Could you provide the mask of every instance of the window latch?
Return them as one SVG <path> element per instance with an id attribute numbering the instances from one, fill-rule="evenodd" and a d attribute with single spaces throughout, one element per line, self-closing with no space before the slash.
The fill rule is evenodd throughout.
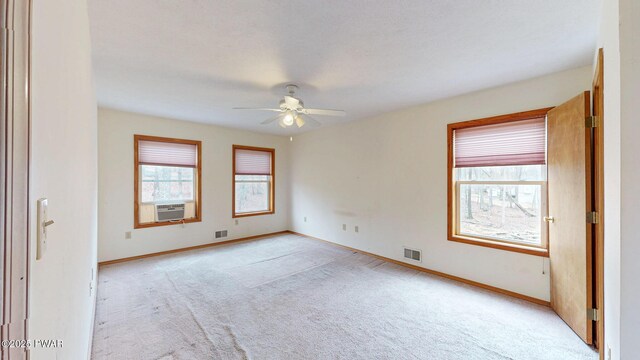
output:
<path id="1" fill-rule="evenodd" d="M 550 223 L 554 223 L 555 219 L 554 217 L 550 216 L 544 216 L 543 219 L 546 222 Z"/>

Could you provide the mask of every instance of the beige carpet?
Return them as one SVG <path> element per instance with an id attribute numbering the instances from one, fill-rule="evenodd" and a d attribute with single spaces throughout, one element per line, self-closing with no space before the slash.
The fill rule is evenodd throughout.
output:
<path id="1" fill-rule="evenodd" d="M 293 235 L 285 235 L 263 239 L 145 259 L 101 267 L 99 274 L 98 299 L 92 359 L 437 359 L 596 359 L 597 355 L 576 336 L 550 309 L 412 270 L 322 242 Z"/>

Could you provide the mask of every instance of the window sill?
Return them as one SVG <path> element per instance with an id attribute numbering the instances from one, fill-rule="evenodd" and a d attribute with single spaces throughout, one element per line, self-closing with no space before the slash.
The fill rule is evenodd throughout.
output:
<path id="1" fill-rule="evenodd" d="M 450 241 L 486 247 L 502 250 L 515 252 L 544 257 L 549 257 L 548 249 L 544 248 L 539 248 L 528 246 L 513 244 L 502 242 L 478 238 L 468 237 L 457 235 L 449 235 L 448 240 Z"/>
<path id="2" fill-rule="evenodd" d="M 252 212 L 244 213 L 237 213 L 232 216 L 234 218 L 248 217 L 252 216 L 267 215 L 273 214 L 276 212 L 272 210 L 269 211 Z"/>
<path id="3" fill-rule="evenodd" d="M 134 229 L 147 228 L 172 225 L 177 225 L 191 223 L 201 222 L 201 218 L 191 218 L 189 219 L 185 219 L 182 221 L 178 221 L 174 222 L 170 221 L 166 222 L 141 223 L 138 223 L 134 224 Z"/>

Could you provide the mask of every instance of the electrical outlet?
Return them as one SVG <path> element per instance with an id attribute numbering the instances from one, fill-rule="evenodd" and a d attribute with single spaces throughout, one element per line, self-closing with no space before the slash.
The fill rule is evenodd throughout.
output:
<path id="1" fill-rule="evenodd" d="M 342 228 L 344 232 L 345 231 L 347 230 L 347 225 L 346 224 L 342 224 Z"/>
<path id="2" fill-rule="evenodd" d="M 130 239 L 132 238 L 132 234 L 129 230 L 128 232 L 125 232 L 125 239 Z"/>
<path id="3" fill-rule="evenodd" d="M 307 222 L 307 218 L 305 215 L 304 220 L 305 224 Z"/>
<path id="4" fill-rule="evenodd" d="M 355 232 L 358 233 L 359 231 L 359 226 L 356 225 L 355 228 Z"/>
<path id="5" fill-rule="evenodd" d="M 239 225 L 239 220 L 237 219 L 235 219 L 235 225 Z"/>
<path id="6" fill-rule="evenodd" d="M 612 352 L 610 346 L 607 346 L 607 360 L 611 360 L 612 358 Z"/>

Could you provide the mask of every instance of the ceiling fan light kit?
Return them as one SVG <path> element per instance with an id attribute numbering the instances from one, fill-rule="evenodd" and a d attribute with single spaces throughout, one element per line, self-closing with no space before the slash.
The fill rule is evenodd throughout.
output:
<path id="1" fill-rule="evenodd" d="M 277 121 L 278 125 L 285 128 L 295 125 L 299 128 L 308 123 L 314 126 L 320 126 L 321 123 L 308 115 L 339 116 L 345 116 L 346 114 L 344 110 L 322 109 L 315 109 L 305 108 L 303 101 L 294 96 L 298 86 L 294 84 L 288 84 L 286 87 L 288 93 L 279 103 L 279 108 L 233 108 L 239 110 L 248 110 L 273 111 L 281 113 L 260 123 L 264 125 L 272 123 Z"/>
<path id="2" fill-rule="evenodd" d="M 295 112 L 295 111 L 290 110 L 285 113 L 286 115 L 284 116 L 282 121 L 284 125 L 289 126 L 293 125 L 294 121 L 294 117 L 298 116 L 297 115 Z"/>

